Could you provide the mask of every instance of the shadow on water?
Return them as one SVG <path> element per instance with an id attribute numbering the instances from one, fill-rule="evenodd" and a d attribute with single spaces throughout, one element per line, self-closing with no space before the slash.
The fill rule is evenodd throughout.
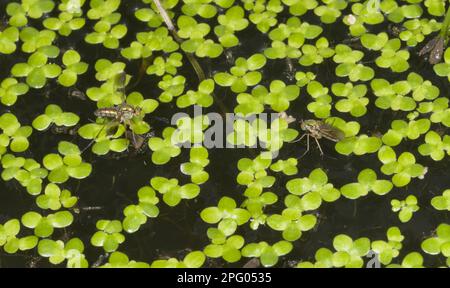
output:
<path id="1" fill-rule="evenodd" d="M 388 227 L 400 225 L 397 215 L 391 211 L 390 201 L 394 198 L 403 199 L 410 193 L 418 196 L 420 209 L 409 223 L 402 225 L 402 231 L 406 238 L 401 257 L 411 251 L 419 251 L 421 241 L 430 234 L 440 223 L 449 222 L 449 213 L 438 213 L 429 206 L 430 199 L 450 187 L 450 180 L 447 176 L 448 161 L 434 162 L 424 157 L 418 157 L 418 162 L 428 167 L 429 171 L 424 180 L 415 179 L 405 188 L 395 188 L 389 195 L 381 197 L 373 194 L 355 201 L 343 198 L 331 204 L 324 204 L 317 212 L 320 222 L 315 231 L 305 233 L 300 240 L 294 243 L 295 250 L 278 265 L 285 267 L 298 260 L 313 260 L 315 251 L 322 247 L 331 247 L 333 236 L 344 232 L 353 238 L 362 237 L 385 240 Z M 237 161 L 244 157 L 252 158 L 259 152 L 246 149 L 213 149 L 209 151 L 211 163 L 207 168 L 211 179 L 201 186 L 201 195 L 193 201 L 182 201 L 175 209 L 160 204 L 160 216 L 156 219 L 151 219 L 135 234 L 127 235 L 127 241 L 119 248 L 136 261 L 148 261 L 159 258 L 184 256 L 186 250 L 202 249 L 208 242 L 206 231 L 209 226 L 200 220 L 199 214 L 202 209 L 216 204 L 221 197 L 230 196 L 240 203 L 244 189 L 235 182 L 237 174 Z M 84 155 L 86 161 L 93 164 L 93 173 L 89 178 L 81 181 L 72 180 L 62 185 L 79 197 L 80 214 L 75 216 L 76 222 L 64 231 L 57 231 L 52 239 L 64 239 L 68 237 L 80 237 L 87 246 L 86 255 L 93 262 L 102 255 L 101 250 L 88 244 L 95 230 L 95 222 L 100 219 L 122 219 L 123 208 L 137 201 L 136 193 L 139 188 L 149 184 L 149 180 L 155 176 L 179 179 L 181 184 L 189 183 L 189 178 L 179 172 L 179 164 L 188 161 L 189 151 L 184 150 L 181 156 L 162 166 L 152 164 L 148 150 L 140 154 L 118 158 L 110 157 L 98 157 L 89 152 Z M 53 82 L 41 90 L 32 90 L 21 98 L 12 108 L 1 107 L 1 113 L 12 111 L 24 125 L 28 125 L 51 103 L 58 104 L 66 111 L 76 112 L 81 118 L 81 125 L 94 119 L 95 102 L 68 96 L 69 90 L 59 87 Z M 323 142 L 325 156 L 321 158 L 315 149 L 299 160 L 299 178 L 308 175 L 312 169 L 321 168 L 327 171 L 331 182 L 336 188 L 355 180 L 360 170 L 369 168 L 379 171 L 380 166 L 376 154 L 359 157 L 337 155 L 331 143 Z M 249 56 L 262 51 L 270 44 L 268 37 L 260 33 L 253 27 L 237 34 L 241 42 L 240 46 L 226 51 L 229 59 L 221 57 L 215 61 L 199 59 L 207 75 L 212 75 L 216 72 L 228 70 L 236 58 Z M 12 182 L 0 182 L 0 223 L 16 218 L 31 210 L 46 214 L 35 205 L 34 201 L 19 184 Z M 93 28 L 91 23 L 82 31 L 75 32 L 70 38 L 60 38 L 57 43 L 63 52 L 75 46 L 85 62 L 93 63 L 100 58 L 106 58 L 116 61 L 125 61 L 116 50 L 111 51 L 83 43 L 84 35 Z M 74 136 L 55 135 L 48 131 L 44 134 L 34 131 L 31 139 L 31 148 L 21 156 L 39 159 L 55 150 L 60 140 L 74 141 L 82 147 L 89 143 Z M 391 120 L 405 118 L 405 113 L 379 112 L 373 104 L 375 96 L 369 93 L 371 100 L 367 115 L 357 120 L 361 125 L 361 133 L 369 134 L 388 131 Z M 416 51 L 412 49 L 411 69 L 406 73 L 394 74 L 376 68 L 376 75 L 381 75 L 392 82 L 405 78 L 409 72 L 417 72 L 440 88 L 443 95 L 448 95 L 449 89 L 447 79 L 434 76 L 432 68 L 416 55 Z M 134 19 L 133 12 L 144 5 L 141 1 L 126 1 L 121 12 L 130 32 L 121 47 L 126 47 L 135 37 L 134 31 L 149 31 L 148 26 Z M 329 88 L 333 82 L 346 81 L 333 75 L 336 64 L 329 60 L 323 64 L 308 70 L 294 62 L 295 71 L 311 71 L 317 74 L 317 80 Z M 264 69 L 263 85 L 267 85 L 273 80 L 278 79 L 291 84 L 296 83 L 287 72 L 287 61 L 271 61 Z M 324 26 L 324 35 L 333 47 L 349 37 L 333 25 L 322 25 L 311 12 L 301 17 L 304 22 Z M 239 234 L 244 235 L 247 242 L 258 241 L 276 242 L 281 239 L 280 234 L 264 227 L 256 232 L 246 228 L 239 228 Z M 10 255 L 2 253 L 0 257 L 0 267 L 27 266 L 36 259 L 37 254 L 29 253 Z M 166 123 L 157 119 L 170 119 L 174 111 L 179 112 L 173 103 L 159 107 L 154 118 L 148 118 L 156 135 L 160 135 Z M 300 120 L 313 117 L 305 107 L 311 99 L 306 93 L 306 89 L 302 89 L 300 98 L 292 103 L 288 113 Z M 288 180 L 294 178 L 275 175 L 278 181 L 271 190 L 279 195 L 279 202 L 270 209 L 279 213 L 283 208 L 283 200 L 287 193 L 285 185 Z M 135 89 L 147 97 L 156 98 L 159 90 L 154 79 L 145 76 Z M 303 143 L 286 144 L 279 158 L 299 157 L 306 151 Z M 76 88 L 83 92 L 90 87 L 98 86 L 93 69 L 81 76 Z M 217 89 L 216 96 L 223 101 L 230 113 L 236 100 L 227 89 Z M 185 63 L 180 73 L 187 78 L 188 89 L 195 89 L 198 81 L 189 64 Z M 0 65 L 6 68 L 25 60 L 24 55 L 17 53 L 10 56 L 0 56 Z M 133 61 L 126 66 L 128 74 L 137 75 L 140 65 L 139 61 Z M 417 148 L 410 142 L 403 142 L 397 151 L 409 151 Z M 444 259 L 426 258 L 427 265 L 442 265 Z M 375 54 L 368 52 L 363 61 L 370 63 L 374 61 Z M 374 33 L 387 30 L 386 25 L 373 26 Z M 1 69 L 0 79 L 10 76 L 7 69 Z M 229 265 L 221 261 L 215 261 L 207 264 L 213 266 Z M 349 120 L 348 116 L 333 111 L 333 115 Z M 48 265 L 46 260 L 36 262 L 40 268 Z M 288 14 L 279 14 L 280 23 L 288 18 Z M 6 1 L 1 0 L 0 11 L 4 11 Z M 205 111 L 218 111 L 215 106 Z M 232 265 L 242 266 L 244 261 Z M 40 24 L 33 22 L 40 29 Z"/>

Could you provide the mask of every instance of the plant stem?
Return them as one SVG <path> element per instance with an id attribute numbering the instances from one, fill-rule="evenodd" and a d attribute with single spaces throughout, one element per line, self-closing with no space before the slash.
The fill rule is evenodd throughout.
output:
<path id="1" fill-rule="evenodd" d="M 161 0 L 153 0 L 158 10 L 166 25 L 171 32 L 174 37 L 174 38 L 180 45 L 183 41 L 178 35 L 177 29 L 176 28 L 164 7 L 162 5 L 160 1 Z M 186 53 L 186 55 L 189 61 L 193 67 L 200 81 L 200 82 L 206 79 L 205 73 L 196 59 L 192 54 L 188 53 Z"/>
<path id="2" fill-rule="evenodd" d="M 441 36 L 444 37 L 445 43 L 447 43 L 448 39 L 448 33 L 450 26 L 450 2 L 449 5 L 447 9 L 446 15 L 443 23 L 442 26 L 440 33 Z"/>
<path id="3" fill-rule="evenodd" d="M 160 14 L 167 26 L 170 31 L 176 32 L 176 29 L 167 12 L 164 8 L 159 0 L 153 0 Z"/>
<path id="4" fill-rule="evenodd" d="M 153 1 L 157 8 L 166 25 L 171 32 L 175 40 L 181 45 L 183 41 L 179 36 L 176 28 L 169 16 L 167 12 L 159 0 L 153 0 Z M 206 76 L 204 71 L 199 63 L 192 53 L 185 53 L 190 63 L 194 69 L 198 77 L 200 82 L 206 79 Z M 221 101 L 212 93 L 213 97 L 219 105 L 223 115 L 225 115 L 227 110 L 225 106 L 222 101 Z"/>

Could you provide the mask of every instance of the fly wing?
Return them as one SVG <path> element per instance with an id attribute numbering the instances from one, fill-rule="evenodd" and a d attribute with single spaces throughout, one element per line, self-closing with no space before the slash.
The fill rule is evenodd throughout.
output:
<path id="1" fill-rule="evenodd" d="M 114 84 L 116 91 L 120 93 L 121 95 L 122 102 L 124 103 L 126 99 L 125 98 L 125 89 L 126 85 L 127 75 L 125 72 L 121 72 L 115 76 L 114 83 Z"/>
<path id="2" fill-rule="evenodd" d="M 111 121 L 106 124 L 106 136 L 110 137 L 114 137 L 117 133 L 120 127 L 120 123 L 117 121 Z"/>
<path id="3" fill-rule="evenodd" d="M 429 63 L 433 65 L 438 63 L 441 61 L 444 51 L 445 46 L 445 42 L 443 37 L 439 37 L 433 49 L 430 54 L 429 61 Z"/>
<path id="4" fill-rule="evenodd" d="M 436 37 L 431 40 L 419 51 L 418 55 L 421 56 L 422 56 L 432 51 L 436 44 L 439 38 L 440 37 Z"/>
<path id="5" fill-rule="evenodd" d="M 320 129 L 320 133 L 323 137 L 335 142 L 338 142 L 344 139 L 345 137 L 345 133 L 341 130 L 338 128 L 326 123 L 321 123 L 319 129 Z"/>
<path id="6" fill-rule="evenodd" d="M 132 144 L 135 150 L 139 150 L 143 145 L 145 142 L 145 138 L 139 135 L 138 135 L 131 131 L 126 131 L 126 137 Z"/>

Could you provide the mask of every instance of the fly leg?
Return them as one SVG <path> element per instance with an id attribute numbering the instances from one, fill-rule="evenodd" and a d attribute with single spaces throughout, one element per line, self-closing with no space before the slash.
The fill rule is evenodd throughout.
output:
<path id="1" fill-rule="evenodd" d="M 296 143 L 301 141 L 304 137 L 308 135 L 308 133 L 306 133 L 302 135 L 299 139 L 295 140 L 294 140 L 288 143 Z"/>
<path id="2" fill-rule="evenodd" d="M 125 135 L 126 139 L 127 139 L 132 142 L 133 140 L 134 142 L 134 134 L 132 130 L 131 131 L 131 126 L 128 120 L 124 120 L 126 121 L 123 121 L 123 124 L 125 128 Z M 127 146 L 127 153 L 129 153 L 129 143 Z M 130 133 L 132 134 L 132 139 L 130 139 L 129 134 Z"/>
<path id="3" fill-rule="evenodd" d="M 310 148 L 310 136 L 308 133 L 306 135 L 305 133 L 302 137 L 302 139 L 305 135 L 307 138 L 307 148 L 305 152 L 297 159 L 299 159 L 303 157 L 309 152 Z"/>
<path id="4" fill-rule="evenodd" d="M 324 154 L 320 144 L 317 138 L 314 138 L 320 151 L 320 155 L 323 156 Z"/>
<path id="5" fill-rule="evenodd" d="M 108 124 L 109 123 L 104 124 L 103 126 L 95 136 L 90 142 L 81 152 L 81 154 L 82 154 L 94 144 L 99 136 Z"/>
<path id="6" fill-rule="evenodd" d="M 125 126 L 127 139 L 131 141 L 133 146 L 134 150 L 139 150 L 142 146 L 145 140 L 142 136 L 138 135 L 132 130 L 130 121 L 126 121 Z"/>

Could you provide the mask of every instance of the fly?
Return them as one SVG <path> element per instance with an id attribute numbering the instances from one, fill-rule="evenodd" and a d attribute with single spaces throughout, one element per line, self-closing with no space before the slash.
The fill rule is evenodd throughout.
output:
<path id="1" fill-rule="evenodd" d="M 442 37 L 440 34 L 434 38 L 427 43 L 419 52 L 418 54 L 419 56 L 423 56 L 429 53 L 430 53 L 429 60 L 428 58 L 429 63 L 433 65 L 439 63 L 441 60 L 444 52 L 445 44 L 445 37 Z"/>
<path id="2" fill-rule="evenodd" d="M 120 93 L 122 100 L 121 104 L 111 107 L 97 109 L 93 114 L 98 118 L 106 119 L 107 121 L 94 139 L 98 138 L 106 127 L 106 136 L 115 135 L 119 129 L 121 125 L 125 128 L 125 137 L 132 142 L 133 146 L 136 150 L 140 148 L 144 142 L 141 136 L 135 134 L 131 128 L 134 119 L 140 117 L 142 111 L 140 107 L 136 107 L 126 103 L 125 92 L 126 80 L 127 76 L 124 71 L 116 76 L 114 83 L 116 91 Z"/>
<path id="3" fill-rule="evenodd" d="M 345 133 L 338 128 L 331 125 L 320 120 L 315 120 L 311 119 L 309 120 L 302 120 L 300 123 L 300 128 L 305 132 L 299 139 L 293 142 L 298 142 L 302 140 L 306 135 L 307 141 L 307 149 L 303 155 L 307 154 L 310 148 L 310 137 L 314 138 L 314 139 L 317 144 L 322 156 L 324 154 L 319 141 L 320 139 L 324 138 L 334 142 L 339 142 L 345 138 Z"/>

